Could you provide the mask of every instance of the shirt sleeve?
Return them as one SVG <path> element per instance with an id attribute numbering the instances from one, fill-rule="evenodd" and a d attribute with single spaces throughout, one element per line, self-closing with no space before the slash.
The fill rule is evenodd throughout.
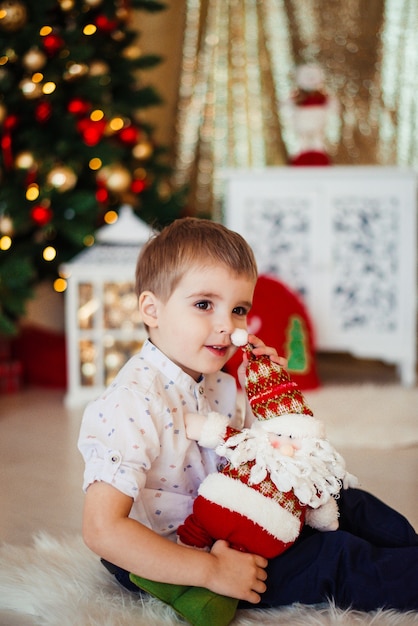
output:
<path id="1" fill-rule="evenodd" d="M 150 400 L 126 387 L 118 387 L 109 394 L 89 404 L 84 413 L 79 435 L 78 446 L 85 463 L 83 486 L 84 492 L 92 482 L 101 481 L 111 484 L 120 491 L 136 500 L 145 484 L 146 474 L 160 450 L 159 435 L 150 410 Z"/>

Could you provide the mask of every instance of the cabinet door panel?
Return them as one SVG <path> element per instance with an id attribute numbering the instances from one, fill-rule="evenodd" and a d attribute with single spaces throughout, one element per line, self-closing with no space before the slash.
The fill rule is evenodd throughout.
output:
<path id="1" fill-rule="evenodd" d="M 255 251 L 260 273 L 276 275 L 301 295 L 314 323 L 317 349 L 350 352 L 358 356 L 381 359 L 399 364 L 403 381 L 412 384 L 415 378 L 416 340 L 416 174 L 409 170 L 379 167 L 286 168 L 282 167 L 255 171 L 233 170 L 226 172 L 225 223 L 245 237 Z"/>
<path id="2" fill-rule="evenodd" d="M 312 242 L 314 220 L 317 201 L 317 194 L 302 192 L 297 193 L 283 185 L 278 188 L 277 182 L 269 181 L 261 185 L 250 181 L 240 181 L 240 184 L 232 184 L 230 190 L 230 200 L 226 217 L 226 222 L 229 227 L 243 234 L 255 253 L 260 274 L 271 274 L 280 278 L 301 295 L 304 300 L 308 300 L 313 278 L 312 274 L 314 265 Z"/>

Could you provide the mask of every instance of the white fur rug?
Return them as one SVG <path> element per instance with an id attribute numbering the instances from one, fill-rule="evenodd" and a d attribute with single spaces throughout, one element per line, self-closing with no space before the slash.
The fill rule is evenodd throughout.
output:
<path id="1" fill-rule="evenodd" d="M 33 547 L 3 545 L 0 549 L 0 626 L 162 626 L 185 624 L 169 607 L 152 598 L 143 601 L 118 586 L 93 554 L 84 546 L 80 537 L 58 540 L 41 533 L 34 540 Z M 281 609 L 259 610 L 239 610 L 231 626 L 271 626 L 401 626 L 418 625 L 418 613 L 399 613 L 395 611 L 379 611 L 372 613 L 362 613 L 354 611 L 342 611 L 332 606 L 310 607 L 295 605 Z"/>
<path id="2" fill-rule="evenodd" d="M 374 384 L 348 385 L 326 385 L 317 390 L 304 392 L 305 398 L 316 416 L 325 423 L 328 437 L 336 448 L 362 448 L 389 449 L 412 446 L 418 444 L 418 387 L 406 388 L 399 385 L 378 385 Z"/>

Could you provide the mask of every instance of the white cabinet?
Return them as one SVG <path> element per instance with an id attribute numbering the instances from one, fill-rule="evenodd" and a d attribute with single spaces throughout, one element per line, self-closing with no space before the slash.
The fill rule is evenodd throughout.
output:
<path id="1" fill-rule="evenodd" d="M 299 292 L 307 307 L 315 328 L 317 349 L 324 351 L 346 351 L 358 357 L 378 359 L 397 364 L 402 382 L 407 387 L 415 384 L 416 362 L 416 174 L 412 170 L 381 167 L 282 167 L 257 170 L 229 170 L 225 172 L 224 223 L 242 234 L 254 249 L 260 272 L 275 275 Z"/>

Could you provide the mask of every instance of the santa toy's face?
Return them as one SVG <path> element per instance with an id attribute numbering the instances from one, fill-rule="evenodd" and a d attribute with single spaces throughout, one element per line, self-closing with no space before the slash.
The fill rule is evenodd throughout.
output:
<path id="1" fill-rule="evenodd" d="M 273 433 L 269 433 L 268 438 L 271 446 L 285 456 L 294 457 L 295 451 L 300 449 L 301 445 L 300 440 L 289 436 Z"/>
<path id="2" fill-rule="evenodd" d="M 296 70 L 296 83 L 300 89 L 307 91 L 312 91 L 319 90 L 323 87 L 324 81 L 324 74 L 322 69 L 318 66 L 314 64 L 306 64 L 299 66 Z"/>

